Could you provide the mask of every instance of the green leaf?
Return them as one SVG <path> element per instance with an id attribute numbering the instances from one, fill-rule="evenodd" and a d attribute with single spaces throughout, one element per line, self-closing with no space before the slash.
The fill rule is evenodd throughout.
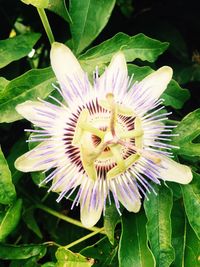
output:
<path id="1" fill-rule="evenodd" d="M 0 223 L 0 240 L 2 240 L 5 238 L 14 230 L 18 223 L 20 219 L 21 215 L 22 204 L 22 200 L 20 199 L 19 199 L 12 205 L 11 205 L 5 213 L 3 218 L 2 219 Z M 1 248 L 0 250 L 1 252 Z"/>
<path id="2" fill-rule="evenodd" d="M 54 12 L 55 13 L 60 16 L 65 20 L 70 23 L 72 23 L 72 20 L 66 6 L 65 1 L 66 0 L 50 0 L 48 1 L 48 5 L 47 9 Z"/>
<path id="3" fill-rule="evenodd" d="M 172 244 L 175 250 L 175 260 L 172 264 L 172 267 L 183 267 L 185 251 L 186 239 L 186 218 L 185 213 L 183 207 L 182 201 L 180 200 L 178 200 L 173 203 L 172 216 L 171 215 L 172 223 Z"/>
<path id="4" fill-rule="evenodd" d="M 143 212 L 137 214 L 131 213 L 125 212 L 127 213 L 123 213 L 122 222 L 122 232 L 119 247 L 119 266 L 122 267 L 136 266 L 139 267 L 151 267 L 155 266 L 155 260 L 148 246 L 147 241 L 147 235 L 145 230 L 146 222 L 146 218 Z"/>
<path id="5" fill-rule="evenodd" d="M 176 71 L 176 80 L 181 84 L 183 84 L 196 81 L 200 81 L 200 65 L 197 63 L 187 66 L 183 65 L 181 65 L 181 68 L 177 70 Z"/>
<path id="6" fill-rule="evenodd" d="M 176 109 L 181 109 L 185 102 L 190 98 L 190 94 L 188 90 L 186 89 L 181 88 L 177 82 L 175 80 L 171 80 L 166 90 L 161 96 L 161 98 L 163 98 L 165 100 L 164 103 L 165 106 L 171 106 Z"/>
<path id="7" fill-rule="evenodd" d="M 18 181 L 23 175 L 23 173 L 17 170 L 14 165 L 15 160 L 24 153 L 27 152 L 28 146 L 27 148 L 26 137 L 24 136 L 18 140 L 17 141 L 12 147 L 9 154 L 7 158 L 7 162 L 9 166 L 10 171 L 11 171 L 13 183 L 16 185 Z"/>
<path id="8" fill-rule="evenodd" d="M 9 82 L 9 81 L 4 78 L 5 77 L 0 77 L 0 96 L 2 92 Z"/>
<path id="9" fill-rule="evenodd" d="M 50 92 L 54 89 L 51 83 L 55 81 L 55 77 L 53 73 L 51 68 L 47 68 L 45 69 L 34 69 L 29 71 L 15 79 L 9 82 L 2 93 L 0 99 L 0 111 L 1 115 L 0 122 L 12 122 L 18 120 L 22 118 L 15 109 L 16 105 L 21 103 L 27 100 L 37 100 L 38 97 L 42 98 L 42 99 L 48 96 Z"/>
<path id="10" fill-rule="evenodd" d="M 166 106 L 170 106 L 176 109 L 180 109 L 189 98 L 190 96 L 189 90 L 181 88 L 178 83 L 174 80 L 171 80 L 167 88 L 163 94 L 161 96 L 164 100 L 164 105 Z M 133 73 L 134 76 L 133 77 L 135 81 L 140 81 L 148 75 L 155 71 L 154 70 L 147 66 L 143 67 L 139 67 L 135 65 L 131 64 L 128 65 L 128 70 L 130 77 Z"/>
<path id="11" fill-rule="evenodd" d="M 38 225 L 36 220 L 34 216 L 34 209 L 30 208 L 26 210 L 23 214 L 23 219 L 29 229 L 33 231 L 38 237 L 42 239 L 43 237 L 43 236 Z"/>
<path id="12" fill-rule="evenodd" d="M 172 193 L 170 189 L 165 186 L 155 186 L 155 189 L 158 194 L 157 196 L 152 193 L 149 196 L 149 201 L 145 200 L 144 204 L 146 215 L 148 220 L 147 227 L 147 231 L 151 249 L 154 255 L 156 260 L 156 264 L 160 267 L 167 267 L 171 264 L 174 259 L 174 250 L 171 243 L 171 218 L 170 218 L 173 200 Z"/>
<path id="13" fill-rule="evenodd" d="M 73 22 L 70 26 L 72 36 L 74 45 L 74 49 L 77 55 L 90 44 L 99 34 L 106 25 L 111 14 L 115 4 L 115 0 L 103 0 L 99 1 L 93 0 L 86 0 L 82 1 L 78 0 L 71 0 L 70 3 L 69 12 Z"/>
<path id="14" fill-rule="evenodd" d="M 23 57 L 27 56 L 28 54 L 31 50 L 40 37 L 41 35 L 38 33 L 25 33 L 27 34 L 22 34 L 9 39 L 1 40 L 0 43 L 0 68 L 4 67 L 13 61 L 18 60 Z"/>
<path id="15" fill-rule="evenodd" d="M 87 247 L 82 250 L 81 251 L 80 253 L 85 256 L 88 257 L 92 258 L 96 260 L 95 265 L 96 267 L 100 267 L 107 266 L 114 267 L 118 266 L 117 257 L 116 258 L 117 254 L 118 246 L 114 245 L 116 246 L 111 245 L 107 237 L 103 237 L 103 238 L 93 245 Z"/>
<path id="16" fill-rule="evenodd" d="M 167 49 L 168 43 L 159 41 L 148 37 L 143 34 L 138 34 L 131 37 L 126 34 L 122 33 L 118 33 L 113 37 L 98 45 L 90 49 L 85 53 L 79 57 L 81 63 L 83 63 L 86 69 L 91 69 L 91 68 L 95 69 L 96 66 L 101 67 L 110 62 L 113 55 L 121 50 L 125 55 L 127 63 L 133 61 L 136 59 L 140 59 L 144 61 L 154 62 L 158 57 L 160 55 Z"/>
<path id="17" fill-rule="evenodd" d="M 46 262 L 46 263 L 41 265 L 41 267 L 56 267 L 56 263 L 52 262 Z"/>
<path id="18" fill-rule="evenodd" d="M 181 148 L 174 151 L 176 154 L 190 156 L 190 157 L 199 156 L 200 154 L 200 143 L 194 143 L 195 138 L 197 138 L 200 134 L 200 109 L 198 109 L 186 115 L 183 119 L 174 130 L 173 133 L 179 135 L 173 137 L 173 143 L 180 147 Z"/>
<path id="19" fill-rule="evenodd" d="M 192 229 L 188 223 L 187 225 L 186 242 L 185 260 L 185 264 L 184 267 L 199 267 L 200 265 L 200 242 Z"/>
<path id="20" fill-rule="evenodd" d="M 189 222 L 194 231 L 200 240 L 200 175 L 196 173 L 193 172 L 193 179 L 191 183 L 187 185 L 183 185 L 181 186 L 183 195 L 183 198 L 185 209 L 187 216 Z"/>
<path id="21" fill-rule="evenodd" d="M 2 151 L 0 147 L 0 170 L 1 168 L 0 175 L 0 203 L 3 204 L 11 204 L 14 200 L 16 198 L 16 194 L 14 184 L 13 186 L 11 174 L 6 160 L 4 157 L 4 156 Z"/>
<path id="22" fill-rule="evenodd" d="M 19 245 L 20 246 L 5 244 L 0 244 L 0 259 L 8 260 L 21 259 L 27 259 L 37 255 L 44 254 L 45 254 L 46 248 L 46 246 L 44 245 L 34 245 L 30 244 L 26 245 L 27 244 Z"/>
<path id="23" fill-rule="evenodd" d="M 114 204 L 112 204 L 106 207 L 106 209 L 104 219 L 104 229 L 107 236 L 111 244 L 114 245 L 114 236 L 115 228 L 118 222 L 120 222 L 120 216 Z"/>
<path id="24" fill-rule="evenodd" d="M 85 257 L 78 253 L 74 253 L 69 250 L 64 248 L 65 247 L 60 247 L 56 252 L 56 258 L 57 260 L 56 267 L 61 267 L 65 266 L 70 267 L 78 267 L 76 266 L 84 267 L 88 267 L 92 266 L 94 262 L 93 259 L 89 259 Z"/>
<path id="25" fill-rule="evenodd" d="M 47 8 L 48 6 L 49 0 L 21 0 L 23 3 L 28 5 L 30 4 L 36 7 L 37 8 Z"/>

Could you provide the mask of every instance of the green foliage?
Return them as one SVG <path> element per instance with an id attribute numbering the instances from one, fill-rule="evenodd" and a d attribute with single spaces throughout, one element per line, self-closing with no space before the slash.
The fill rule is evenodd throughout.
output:
<path id="1" fill-rule="evenodd" d="M 0 266 L 19 267 L 62 267 L 66 266 L 129 267 L 199 267 L 200 259 L 200 177 L 199 173 L 200 145 L 200 111 L 199 107 L 200 65 L 198 31 L 199 14 L 190 14 L 192 4 L 184 0 L 180 3 L 165 1 L 166 8 L 152 0 L 148 4 L 143 0 L 138 3 L 128 0 L 88 0 L 84 1 L 74 0 L 12 0 L 12 6 L 2 1 L 0 11 L 1 16 L 0 65 L 0 121 L 1 125 L 0 176 Z M 81 65 L 91 78 L 97 65 L 100 75 L 108 65 L 115 53 L 123 52 L 128 63 L 129 76 L 133 76 L 133 81 L 140 81 L 162 65 L 170 65 L 174 71 L 174 76 L 162 96 L 166 109 L 172 110 L 169 123 L 176 124 L 171 143 L 180 149 L 174 149 L 175 159 L 191 167 L 193 171 L 193 181 L 185 186 L 174 183 L 163 183 L 159 186 L 152 185 L 157 193 L 146 194 L 149 199 L 141 199 L 143 206 L 138 213 L 132 213 L 120 208 L 123 216 L 120 216 L 111 197 L 111 203 L 106 203 L 105 214 L 93 229 L 84 229 L 80 222 L 79 207 L 71 210 L 71 201 L 75 196 L 74 191 L 69 200 L 64 199 L 60 203 L 56 203 L 57 193 L 47 193 L 47 186 L 37 186 L 49 173 L 36 172 L 29 174 L 25 174 L 15 169 L 14 162 L 22 154 L 33 148 L 32 144 L 28 146 L 25 141 L 30 135 L 23 133 L 23 129 L 32 127 L 16 112 L 16 106 L 28 100 L 46 99 L 51 94 L 57 96 L 52 83 L 57 82 L 49 63 L 49 45 L 37 13 L 34 7 L 46 10 L 55 40 L 67 43 L 77 56 Z M 170 13 L 183 5 L 187 8 L 185 14 L 182 9 L 174 15 Z M 28 55 L 34 47 L 35 55 Z M 89 239 L 87 235 L 92 231 L 94 235 Z M 178 28 L 178 19 L 184 27 Z M 188 21 L 193 25 L 190 29 Z M 159 17 L 165 17 L 165 21 Z M 190 32 L 184 32 L 188 28 Z M 103 231 L 99 228 L 103 226 Z"/>
<path id="2" fill-rule="evenodd" d="M 47 8 L 49 3 L 49 0 L 21 0 L 22 2 L 29 5 L 30 4 L 38 8 Z"/>
<path id="3" fill-rule="evenodd" d="M 80 253 L 86 257 L 93 257 L 91 258 L 95 259 L 95 266 L 99 267 L 108 266 L 113 267 L 118 266 L 117 255 L 118 246 L 117 244 L 113 245 L 111 245 L 107 238 L 108 237 L 103 237 L 103 238 L 93 245 L 87 247 L 82 250 L 81 251 Z"/>
<path id="4" fill-rule="evenodd" d="M 0 177 L 0 203 L 3 204 L 11 204 L 14 200 L 16 198 L 16 194 L 14 184 L 13 186 L 11 174 L 5 158 L 2 152 L 1 147 L 0 149 L 0 170 L 1 168 Z"/>
<path id="5" fill-rule="evenodd" d="M 143 34 L 138 34 L 131 37 L 123 33 L 119 33 L 110 39 L 90 49 L 83 54 L 79 58 L 81 63 L 85 66 L 86 70 L 91 70 L 91 68 L 95 69 L 96 66 L 101 67 L 109 63 L 113 55 L 118 52 L 121 51 L 124 53 L 127 61 L 128 62 L 134 61 L 136 59 L 140 59 L 144 61 L 154 62 L 158 57 L 161 54 L 167 49 L 169 43 L 163 42 L 165 43 L 153 39 L 148 37 Z"/>
<path id="6" fill-rule="evenodd" d="M 43 99 L 48 96 L 53 89 L 52 84 L 55 80 L 55 77 L 50 67 L 45 69 L 35 69 L 31 70 L 9 82 L 2 92 L 0 99 L 0 111 L 2 115 L 0 121 L 1 122 L 12 122 L 21 119 L 21 117 L 15 109 L 17 105 L 27 100 L 37 100 L 38 97 Z"/>
<path id="7" fill-rule="evenodd" d="M 120 222 L 120 218 L 119 213 L 118 213 L 114 204 L 111 205 L 106 207 L 105 215 L 104 220 L 104 226 L 105 232 L 111 244 L 114 245 L 114 238 L 115 228 L 118 222 Z"/>
<path id="8" fill-rule="evenodd" d="M 17 201 L 10 206 L 5 211 L 1 213 L 0 227 L 0 240 L 4 240 L 16 227 L 19 222 L 21 215 L 22 204 L 22 200 L 20 199 L 17 200 Z"/>
<path id="9" fill-rule="evenodd" d="M 62 266 L 74 267 L 78 266 L 83 267 L 88 267 L 92 266 L 94 262 L 93 259 L 88 259 L 80 254 L 71 252 L 70 250 L 60 247 L 56 252 L 56 258 L 57 260 L 56 267 L 64 267 Z"/>
<path id="10" fill-rule="evenodd" d="M 189 222 L 194 231 L 199 239 L 200 239 L 200 222 L 199 218 L 200 210 L 200 182 L 199 184 L 200 179 L 200 175 L 193 173 L 193 180 L 190 184 L 183 186 L 182 185 L 183 199 L 185 208 L 188 219 Z"/>
<path id="11" fill-rule="evenodd" d="M 145 210 L 146 215 L 148 220 L 147 227 L 147 233 L 152 251 L 155 257 L 156 262 L 159 266 L 166 267 L 170 266 L 174 259 L 174 250 L 172 246 L 171 237 L 171 214 L 173 199 L 172 193 L 170 189 L 165 186 L 154 186 L 155 189 L 158 195 L 151 193 L 149 196 L 149 200 L 145 200 L 144 204 Z"/>
<path id="12" fill-rule="evenodd" d="M 122 232 L 119 247 L 119 266 L 123 267 L 130 266 L 144 267 L 149 266 L 147 267 L 152 267 L 156 266 L 155 264 L 155 260 L 148 246 L 147 241 L 147 235 L 145 230 L 146 224 L 146 219 L 145 215 L 142 211 L 137 215 L 132 213 L 124 212 L 122 219 Z"/>
<path id="13" fill-rule="evenodd" d="M 67 9 L 65 2 L 65 0 L 48 0 L 48 4 L 47 9 L 48 9 L 53 12 L 57 14 L 63 18 L 65 20 L 70 23 L 72 23 L 72 20 Z"/>
<path id="14" fill-rule="evenodd" d="M 2 68 L 14 61 L 22 58 L 28 55 L 29 51 L 30 53 L 32 48 L 33 47 L 40 37 L 41 35 L 37 33 L 28 33 L 26 34 L 18 35 L 18 36 L 4 40 L 0 40 L 0 68 Z"/>
<path id="15" fill-rule="evenodd" d="M 177 144 L 180 148 L 181 149 L 176 150 L 176 153 L 180 155 L 185 155 L 190 157 L 199 156 L 200 154 L 200 146 L 199 142 L 194 142 L 194 141 L 200 134 L 200 109 L 198 109 L 186 115 L 183 119 L 178 125 L 178 126 L 174 131 L 175 135 L 177 132 L 179 135 L 174 137 L 172 142 Z"/>
<path id="16" fill-rule="evenodd" d="M 107 23 L 112 11 L 115 4 L 115 0 L 102 0 L 104 1 L 88 0 L 83 1 L 75 0 L 71 0 L 70 5 L 69 12 L 73 22 L 70 26 L 72 36 L 73 40 L 73 44 L 75 53 L 78 54 L 88 46 L 100 33 Z"/>
<path id="17" fill-rule="evenodd" d="M 47 246 L 38 244 L 39 245 L 26 244 L 20 245 L 18 246 L 6 244 L 0 244 L 0 259 L 12 260 L 15 259 L 26 259 L 40 254 L 44 254 L 45 249 L 46 251 L 46 247 Z"/>

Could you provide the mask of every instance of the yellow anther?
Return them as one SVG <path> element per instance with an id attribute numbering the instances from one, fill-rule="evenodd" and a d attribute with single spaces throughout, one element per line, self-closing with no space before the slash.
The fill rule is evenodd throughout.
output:
<path id="1" fill-rule="evenodd" d="M 127 107 L 121 104 L 115 103 L 117 109 L 117 113 L 120 115 L 131 117 L 134 117 L 135 115 L 134 110 L 133 112 L 132 108 Z M 99 105 L 104 108 L 110 111 L 111 110 L 110 105 L 109 105 L 107 100 L 102 100 L 104 99 L 100 100 L 99 101 Z"/>
<path id="2" fill-rule="evenodd" d="M 125 168 L 126 170 L 141 157 L 140 156 L 139 154 L 132 154 L 132 155 L 128 157 L 128 158 L 124 160 Z M 118 165 L 116 166 L 109 171 L 106 176 L 108 178 L 106 179 L 110 179 L 114 178 L 119 175 L 123 173 L 125 171 L 121 171 Z"/>
<path id="3" fill-rule="evenodd" d="M 95 166 L 95 161 L 91 155 L 91 151 L 88 151 L 87 147 L 84 147 L 82 144 L 80 147 L 80 155 L 81 159 L 84 169 L 89 177 L 93 180 L 96 180 L 97 178 L 97 172 Z"/>
<path id="4" fill-rule="evenodd" d="M 142 137 L 143 133 L 144 133 L 142 129 L 134 129 L 134 130 L 122 132 L 118 134 L 119 138 L 123 139 L 130 138 Z"/>
<path id="5" fill-rule="evenodd" d="M 101 130 L 100 130 L 92 125 L 92 124 L 85 122 L 80 122 L 79 126 L 85 131 L 89 132 L 95 135 L 96 136 L 97 136 L 102 139 L 104 138 L 105 134 L 105 132 Z"/>
<path id="6" fill-rule="evenodd" d="M 74 134 L 72 142 L 72 145 L 76 146 L 80 144 L 84 130 L 80 125 L 86 123 L 88 119 L 89 113 L 88 109 L 83 109 L 80 113 L 79 118 L 78 118 Z"/>
<path id="7" fill-rule="evenodd" d="M 125 163 L 121 152 L 121 146 L 119 145 L 109 145 L 109 147 L 113 155 L 118 167 L 121 172 L 124 172 L 126 169 Z"/>

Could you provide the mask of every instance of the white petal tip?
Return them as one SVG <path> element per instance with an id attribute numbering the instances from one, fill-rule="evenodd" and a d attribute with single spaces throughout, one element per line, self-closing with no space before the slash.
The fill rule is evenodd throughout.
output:
<path id="1" fill-rule="evenodd" d="M 87 217 L 82 218 L 84 217 L 81 217 L 81 222 L 86 228 L 90 228 L 92 227 L 97 223 L 100 218 L 100 215 L 98 218 L 94 215 L 93 217 L 92 214 L 91 215 L 86 218 Z"/>
<path id="2" fill-rule="evenodd" d="M 159 68 L 157 71 L 159 75 L 165 75 L 168 80 L 170 81 L 171 80 L 173 75 L 173 71 L 171 67 L 167 66 L 162 66 L 164 67 Z"/>
<path id="3" fill-rule="evenodd" d="M 162 156 L 162 165 L 164 168 L 160 170 L 160 177 L 165 181 L 169 181 L 176 182 L 182 184 L 187 184 L 191 182 L 193 177 L 191 169 L 188 166 L 178 163 L 175 161 L 166 157 Z"/>
<path id="4" fill-rule="evenodd" d="M 26 161 L 27 161 L 24 155 L 23 155 L 18 158 L 17 159 L 14 163 L 15 168 L 20 171 L 23 172 L 30 172 L 29 168 L 27 168 L 27 166 Z"/>

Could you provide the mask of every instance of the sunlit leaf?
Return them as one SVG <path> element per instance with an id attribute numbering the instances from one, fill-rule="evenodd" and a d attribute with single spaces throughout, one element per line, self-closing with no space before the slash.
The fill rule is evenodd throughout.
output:
<path id="1" fill-rule="evenodd" d="M 64 248 L 65 247 L 60 247 L 56 252 L 56 258 L 57 260 L 56 267 L 61 267 L 65 266 L 70 267 L 78 267 L 76 266 L 85 267 L 89 267 L 93 265 L 94 261 L 93 259 L 89 259 L 85 257 L 78 253 L 73 253 L 73 252 L 69 250 Z"/>
<path id="2" fill-rule="evenodd" d="M 104 229 L 107 236 L 112 245 L 114 245 L 114 234 L 115 228 L 117 224 L 120 220 L 120 216 L 114 204 L 107 206 L 106 209 L 104 219 Z"/>
<path id="3" fill-rule="evenodd" d="M 2 93 L 0 99 L 0 111 L 1 115 L 0 122 L 12 122 L 18 120 L 22 118 L 15 109 L 16 105 L 23 102 L 27 100 L 37 100 L 38 97 L 43 98 L 47 97 L 54 88 L 51 83 L 55 81 L 55 77 L 50 67 L 45 69 L 34 69 L 29 71 L 15 79 L 9 82 Z"/>
<path id="4" fill-rule="evenodd" d="M 154 62 L 158 57 L 160 55 L 167 49 L 168 43 L 159 41 L 148 37 L 143 34 L 138 34 L 132 37 L 126 34 L 122 33 L 118 33 L 113 37 L 98 45 L 90 49 L 83 54 L 79 58 L 81 63 L 83 63 L 86 69 L 93 68 L 93 70 L 96 66 L 100 67 L 110 62 L 111 59 L 114 54 L 120 51 L 122 51 L 125 55 L 127 62 L 134 61 L 136 59 L 140 59 L 144 61 Z"/>
<path id="5" fill-rule="evenodd" d="M 7 163 L 2 151 L 0 147 L 0 149 L 0 187 L 0 203 L 3 204 L 11 204 L 14 200 L 16 198 L 16 194 L 14 184 L 13 186 L 11 174 Z"/>
<path id="6" fill-rule="evenodd" d="M 154 255 L 156 260 L 156 264 L 161 267 L 168 267 L 173 262 L 174 258 L 174 250 L 171 243 L 171 218 L 170 218 L 172 207 L 173 199 L 171 190 L 165 186 L 155 186 L 155 189 L 158 194 L 157 197 L 153 192 L 149 196 L 149 201 L 146 199 L 144 203 L 145 211 L 148 221 L 147 226 L 147 231 L 148 237 L 150 244 L 151 249 Z"/>
<path id="7" fill-rule="evenodd" d="M 198 237 L 200 240 L 200 175 L 196 173 L 193 173 L 193 179 L 191 183 L 187 185 L 182 186 L 181 185 L 182 189 L 184 204 L 185 208 L 188 219 L 191 226 Z"/>
<path id="8" fill-rule="evenodd" d="M 0 77 L 0 96 L 2 92 L 6 86 L 9 82 L 8 80 L 3 77 Z"/>
<path id="9" fill-rule="evenodd" d="M 47 8 L 49 1 L 50 0 L 21 0 L 23 3 L 28 5 L 30 4 L 38 8 Z"/>
<path id="10" fill-rule="evenodd" d="M 70 26 L 73 39 L 74 47 L 74 51 L 78 54 L 92 42 L 99 34 L 106 25 L 111 14 L 115 4 L 115 0 L 105 0 L 101 1 L 91 0 L 86 0 L 82 1 L 78 0 L 71 0 L 70 5 L 69 12 L 73 22 Z"/>
<path id="11" fill-rule="evenodd" d="M 40 37 L 41 35 L 38 33 L 28 33 L 20 35 L 8 39 L 2 40 L 0 40 L 0 68 L 2 68 L 7 65 L 13 61 L 15 61 L 28 55 L 31 50 Z"/>
<path id="12" fill-rule="evenodd" d="M 182 155 L 186 155 L 191 157 L 198 156 L 200 155 L 200 143 L 194 143 L 195 138 L 197 138 L 200 134 L 200 109 L 198 109 L 186 115 L 183 119 L 174 130 L 173 134 L 178 134 L 178 136 L 174 136 L 173 141 L 173 143 L 179 146 L 180 148 L 176 150 L 175 151 L 176 154 Z"/>
<path id="13" fill-rule="evenodd" d="M 138 213 L 140 214 L 129 213 L 127 212 L 123 214 L 122 221 L 122 231 L 119 248 L 119 266 L 122 267 L 136 266 L 139 267 L 155 267 L 155 260 L 149 248 L 147 243 L 146 222 L 146 218 L 143 212 Z"/>
<path id="14" fill-rule="evenodd" d="M 22 204 L 22 200 L 20 199 L 19 199 L 13 204 L 12 204 L 4 214 L 4 215 L 1 221 L 0 222 L 0 240 L 2 240 L 8 236 L 16 227 L 20 219 L 21 215 Z M 0 250 L 1 252 L 1 248 Z"/>
<path id="15" fill-rule="evenodd" d="M 26 244 L 15 246 L 17 245 L 1 244 L 0 245 L 0 259 L 10 260 L 17 259 L 25 259 L 30 258 L 37 255 L 41 254 L 45 254 L 46 248 L 46 247 L 47 246 L 38 244 L 39 245 Z"/>

